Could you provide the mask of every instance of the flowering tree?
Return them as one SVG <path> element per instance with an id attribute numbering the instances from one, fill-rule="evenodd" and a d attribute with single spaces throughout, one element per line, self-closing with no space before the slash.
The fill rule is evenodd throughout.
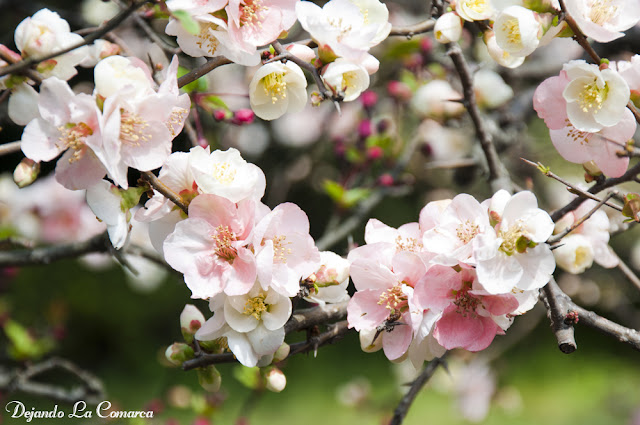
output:
<path id="1" fill-rule="evenodd" d="M 520 316 L 543 304 L 562 353 L 575 352 L 574 325 L 580 322 L 640 351 L 640 333 L 577 305 L 554 280 L 589 270 L 594 261 L 604 268 L 618 267 L 640 289 L 640 281 L 608 244 L 611 235 L 624 232 L 640 218 L 639 194 L 632 193 L 640 168 L 630 160 L 639 155 L 633 139 L 640 116 L 636 108 L 640 86 L 640 59 L 614 40 L 637 38 L 640 4 L 634 1 L 539 0 L 432 0 L 422 9 L 423 19 L 410 18 L 400 6 L 375 0 L 330 0 L 321 6 L 304 0 L 152 0 L 112 2 L 93 28 L 75 30 L 57 13 L 45 8 L 24 19 L 15 29 L 14 44 L 0 45 L 2 102 L 21 140 L 0 144 L 0 156 L 21 151 L 23 157 L 0 191 L 0 226 L 5 237 L 0 254 L 3 280 L 22 267 L 101 253 L 113 257 L 143 285 L 150 285 L 159 271 L 173 270 L 195 299 L 206 300 L 211 311 L 203 312 L 187 301 L 179 320 L 184 339 L 166 348 L 168 362 L 197 373 L 201 386 L 216 393 L 224 380 L 214 365 L 231 361 L 258 370 L 253 386 L 281 392 L 286 384 L 283 369 L 288 357 L 334 343 L 350 332 L 358 332 L 362 351 L 382 351 L 391 362 L 408 361 L 419 374 L 395 411 L 390 423 L 401 424 L 416 394 L 450 352 L 481 352 L 500 339 Z M 14 378 L 0 382 L 0 390 L 29 392 L 63 401 L 99 400 L 100 386 L 88 373 L 63 360 L 40 360 L 50 349 L 8 316 L 2 323 L 8 347 L 18 364 Z M 556 158 L 583 165 L 584 184 L 556 175 L 527 144 L 532 135 L 521 123 L 545 121 Z M 424 200 L 413 221 L 394 228 L 371 216 L 373 209 L 387 198 L 405 196 L 410 192 Z M 36 368 L 62 367 L 85 381 L 85 393 L 28 386 Z M 315 206 L 331 216 L 325 223 L 313 224 L 302 207 L 286 200 L 294 182 L 322 198 Z M 266 158 L 271 138 L 290 150 L 285 169 Z M 573 197 L 554 194 L 545 203 L 536 170 L 556 181 L 552 190 L 567 188 Z M 293 343 L 288 335 L 306 330 L 306 340 Z M 447 172 L 424 174 L 429 170 L 457 169 L 452 180 Z M 467 415 L 472 420 L 482 419 L 483 407 Z M 580 167 L 562 164 L 565 175 Z M 364 229 L 363 242 L 349 237 Z M 55 171 L 40 173 L 54 159 Z M 323 227 L 316 241 L 309 232 Z"/>

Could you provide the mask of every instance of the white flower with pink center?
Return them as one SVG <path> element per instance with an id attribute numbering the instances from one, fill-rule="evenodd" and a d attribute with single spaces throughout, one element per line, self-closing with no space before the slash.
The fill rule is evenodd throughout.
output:
<path id="1" fill-rule="evenodd" d="M 255 203 L 251 201 L 243 201 L 236 204 L 216 195 L 204 194 L 195 198 L 189 205 L 189 218 L 177 223 L 174 231 L 165 240 L 163 248 L 165 259 L 174 269 L 184 274 L 186 284 L 192 292 L 192 298 L 208 299 L 224 291 L 227 295 L 241 295 L 247 293 L 255 282 L 257 276 L 256 261 L 249 245 L 249 238 L 254 225 Z"/>
<path id="2" fill-rule="evenodd" d="M 524 191 L 511 196 L 500 216 L 501 221 L 495 226 L 495 233 L 487 232 L 476 236 L 473 245 L 473 254 L 476 261 L 476 268 L 478 279 L 486 291 L 492 294 L 502 294 L 509 293 L 515 288 L 526 291 L 540 288 L 548 282 L 555 268 L 554 256 L 545 241 L 552 235 L 554 225 L 548 213 L 538 208 L 536 197 L 532 192 Z"/>
<path id="3" fill-rule="evenodd" d="M 495 34 L 496 41 L 499 47 L 511 55 L 518 56 L 526 56 L 532 53 L 538 47 L 540 39 L 542 35 L 542 26 L 532 11 L 520 6 L 512 6 L 503 10 L 496 18 L 493 27 Z"/>
<path id="4" fill-rule="evenodd" d="M 636 25 L 640 19 L 640 3 L 636 1 L 620 0 L 571 0 L 566 2 L 567 13 L 574 18 L 580 29 L 585 35 L 592 38 L 597 41 L 604 43 L 611 41 L 624 36 L 622 32 Z"/>
<path id="5" fill-rule="evenodd" d="M 38 99 L 39 117 L 31 121 L 24 129 L 21 147 L 24 155 L 35 161 L 49 161 L 57 157 L 60 153 L 65 152 L 58 162 L 56 169 L 56 180 L 70 190 L 85 189 L 99 182 L 107 174 L 102 162 L 104 160 L 100 127 L 101 114 L 91 96 L 84 94 L 74 94 L 65 81 L 52 77 L 43 81 Z"/>
<path id="6" fill-rule="evenodd" d="M 489 347 L 496 334 L 504 334 L 504 330 L 512 323 L 508 315 L 517 310 L 519 304 L 516 298 L 510 293 L 493 295 L 486 291 L 479 283 L 473 270 L 465 266 L 458 270 L 450 267 L 435 265 L 429 269 L 416 286 L 414 292 L 415 304 L 421 308 L 442 312 L 442 316 L 436 321 L 433 330 L 433 335 L 440 345 L 447 349 L 462 348 L 471 351 L 479 351 Z"/>
<path id="7" fill-rule="evenodd" d="M 258 271 L 257 270 L 258 280 L 264 289 L 273 288 L 282 294 L 291 297 L 297 295 L 300 289 L 300 280 L 307 277 L 320 267 L 320 255 L 313 239 L 309 234 L 309 223 L 307 215 L 297 205 L 290 203 L 285 203 L 279 205 L 256 224 L 252 239 Z"/>
<path id="8" fill-rule="evenodd" d="M 411 252 L 400 252 L 396 254 L 394 245 L 386 243 L 380 243 L 356 248 L 349 253 L 348 259 L 351 263 L 350 273 L 357 291 L 350 300 L 347 311 L 349 326 L 359 331 L 369 331 L 376 329 L 377 336 L 382 339 L 382 345 L 386 356 L 391 360 L 400 358 L 407 350 L 412 340 L 414 330 L 422 321 L 422 311 L 415 308 L 412 303 L 413 288 L 426 271 L 426 267 L 419 256 Z"/>
<path id="9" fill-rule="evenodd" d="M 323 305 L 326 303 L 338 303 L 349 299 L 347 288 L 349 281 L 349 261 L 333 252 L 323 250 L 320 254 L 320 268 L 313 273 L 315 280 L 314 284 L 315 290 L 311 290 L 310 296 L 304 298 L 308 301 Z"/>
<path id="10" fill-rule="evenodd" d="M 571 80 L 563 70 L 559 76 L 551 77 L 539 85 L 534 94 L 533 105 L 539 117 L 544 119 L 545 123 L 550 128 L 550 136 L 553 144 L 563 158 L 573 163 L 584 163 L 592 160 L 606 175 L 617 177 L 625 173 L 630 158 L 617 156 L 617 152 L 623 149 L 627 141 L 633 137 L 636 129 L 636 122 L 632 114 L 626 107 L 622 110 L 620 119 L 616 124 L 609 127 L 604 127 L 598 131 L 586 131 L 580 130 L 574 126 L 567 112 L 567 103 L 562 95 Z"/>

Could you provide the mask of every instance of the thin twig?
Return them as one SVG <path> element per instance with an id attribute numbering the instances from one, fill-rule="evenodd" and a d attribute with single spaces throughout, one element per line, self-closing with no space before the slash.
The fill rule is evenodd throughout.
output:
<path id="1" fill-rule="evenodd" d="M 416 24 L 405 26 L 393 26 L 388 36 L 404 36 L 409 39 L 416 35 L 424 33 L 429 32 L 434 29 L 435 21 L 436 20 L 430 19 Z"/>
<path id="2" fill-rule="evenodd" d="M 451 42 L 447 54 L 451 57 L 462 84 L 464 97 L 463 103 L 471 118 L 475 128 L 476 134 L 486 158 L 489 171 L 489 181 L 494 192 L 500 189 L 504 189 L 510 192 L 513 192 L 513 184 L 506 169 L 500 160 L 491 136 L 485 127 L 478 108 L 476 102 L 471 73 L 459 45 Z"/>
<path id="3" fill-rule="evenodd" d="M 409 390 L 404 396 L 396 408 L 393 416 L 389 424 L 392 425 L 400 425 L 406 416 L 411 405 L 423 387 L 433 375 L 439 366 L 444 364 L 448 351 L 440 357 L 436 358 L 429 362 L 419 376 L 413 381 Z"/>
<path id="4" fill-rule="evenodd" d="M 0 145 L 0 156 L 11 154 L 17 152 L 21 150 L 21 141 L 17 141 L 13 142 L 7 143 Z"/>
<path id="5" fill-rule="evenodd" d="M 85 241 L 33 249 L 6 251 L 0 251 L 0 267 L 12 267 L 39 264 L 46 264 L 63 259 L 72 258 L 76 258 L 89 253 L 100 252 L 108 252 L 111 245 L 105 232 L 91 238 Z"/>
<path id="6" fill-rule="evenodd" d="M 157 177 L 150 171 L 146 171 L 141 173 L 143 178 L 149 182 L 153 188 L 171 201 L 180 208 L 184 212 L 188 215 L 188 205 L 182 197 L 178 194 L 177 194 L 167 186 Z"/>
<path id="7" fill-rule="evenodd" d="M 548 245 L 554 244 L 558 242 L 567 235 L 580 226 L 588 219 L 598 210 L 604 205 L 605 205 L 610 198 L 614 196 L 619 192 L 616 191 L 612 191 L 593 208 L 589 212 L 579 219 L 574 222 L 571 226 L 560 233 L 556 235 L 551 236 L 547 241 Z"/>
<path id="8" fill-rule="evenodd" d="M 640 290 L 640 280 L 629 266 L 623 262 L 621 258 L 614 252 L 614 254 L 618 259 L 618 264 L 617 266 L 627 278 L 636 288 Z"/>
<path id="9" fill-rule="evenodd" d="M 41 84 L 43 80 L 42 76 L 36 71 L 32 69 L 27 68 L 20 71 L 20 73 L 31 79 L 33 81 L 38 84 Z M 10 55 L 4 49 L 0 49 L 0 59 L 1 59 L 10 64 L 15 64 L 21 61 L 15 59 Z"/>
<path id="10" fill-rule="evenodd" d="M 208 61 L 184 75 L 177 80 L 178 87 L 181 88 L 205 75 L 220 66 L 233 63 L 233 62 L 223 56 L 218 56 L 208 60 Z"/>
<path id="11" fill-rule="evenodd" d="M 132 3 L 127 9 L 123 10 L 117 15 L 103 25 L 96 31 L 88 35 L 81 41 L 61 50 L 45 55 L 37 57 L 32 56 L 14 64 L 0 68 L 0 77 L 12 73 L 18 73 L 33 65 L 56 57 L 69 52 L 83 46 L 90 44 L 118 26 L 134 12 L 139 8 L 151 0 L 143 0 L 141 1 Z"/>
<path id="12" fill-rule="evenodd" d="M 285 333 L 288 334 L 300 330 L 329 322 L 335 320 L 343 319 L 346 315 L 346 310 L 347 302 L 338 304 L 321 306 L 317 306 L 313 308 L 301 310 L 293 314 L 289 320 L 285 325 Z M 313 350 L 316 351 L 318 347 L 331 343 L 348 332 L 348 327 L 346 321 L 341 321 L 330 326 L 328 330 L 303 342 L 295 343 L 290 345 L 290 355 L 306 352 Z M 202 353 L 195 358 L 184 362 L 182 366 L 183 370 L 188 370 L 213 364 L 238 362 L 236 358 L 231 352 L 217 354 L 212 354 Z"/>

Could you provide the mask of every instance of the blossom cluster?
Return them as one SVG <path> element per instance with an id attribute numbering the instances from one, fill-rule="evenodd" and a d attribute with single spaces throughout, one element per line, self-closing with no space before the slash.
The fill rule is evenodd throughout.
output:
<path id="1" fill-rule="evenodd" d="M 221 340 L 243 365 L 255 366 L 260 359 L 268 364 L 276 351 L 284 341 L 284 326 L 292 312 L 291 298 L 301 291 L 301 282 L 311 276 L 317 288 L 309 299 L 315 302 L 339 302 L 347 299 L 348 263 L 334 253 L 320 253 L 309 233 L 309 222 L 305 213 L 294 203 L 282 203 L 272 210 L 260 201 L 265 192 L 265 176 L 260 168 L 245 161 L 236 149 L 210 151 L 201 147 L 194 147 L 188 153 L 178 152 L 171 155 L 160 171 L 159 178 L 169 188 L 189 201 L 188 217 L 159 193 L 154 194 L 136 215 L 138 219 L 150 222 L 150 237 L 171 267 L 182 273 L 193 298 L 208 300 L 213 316 L 197 331 L 196 338 L 204 341 Z"/>
<path id="2" fill-rule="evenodd" d="M 416 367 L 424 361 L 443 353 L 445 349 L 462 348 L 476 352 L 487 347 L 497 334 L 502 334 L 512 324 L 513 317 L 531 309 L 537 300 L 539 289 L 547 283 L 555 268 L 554 256 L 546 242 L 555 228 L 550 216 L 538 207 L 536 197 L 530 192 L 520 192 L 512 196 L 502 189 L 491 198 L 481 203 L 470 195 L 462 194 L 452 199 L 428 203 L 421 211 L 419 222 L 408 223 L 395 230 L 372 218 L 364 229 L 366 244 L 351 251 L 348 257 L 351 264 L 350 273 L 357 291 L 348 305 L 348 325 L 359 331 L 363 349 L 370 351 L 382 348 L 389 359 L 396 361 L 409 357 Z"/>

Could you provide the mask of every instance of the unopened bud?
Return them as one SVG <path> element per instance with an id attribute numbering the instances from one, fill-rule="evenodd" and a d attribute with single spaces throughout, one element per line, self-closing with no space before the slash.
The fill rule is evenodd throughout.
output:
<path id="1" fill-rule="evenodd" d="M 199 384 L 207 391 L 211 392 L 215 392 L 219 390 L 221 385 L 221 376 L 217 369 L 212 365 L 206 367 L 197 369 L 197 373 Z"/>
<path id="2" fill-rule="evenodd" d="M 582 164 L 584 169 L 587 173 L 593 177 L 598 177 L 602 175 L 602 171 L 600 169 L 596 164 L 594 161 L 589 161 Z"/>
<path id="3" fill-rule="evenodd" d="M 18 165 L 15 169 L 13 174 L 14 182 L 21 188 L 31 185 L 35 181 L 39 174 L 40 170 L 40 163 L 32 160 L 28 158 L 24 158 Z"/>
<path id="4" fill-rule="evenodd" d="M 378 178 L 378 183 L 382 186 L 388 187 L 393 185 L 394 183 L 394 179 L 390 174 L 386 173 L 385 173 Z"/>
<path id="5" fill-rule="evenodd" d="M 193 305 L 187 304 L 180 315 L 180 321 L 181 331 L 185 340 L 189 345 L 193 340 L 194 336 L 197 331 L 205 322 L 205 318 L 198 308 Z"/>
<path id="6" fill-rule="evenodd" d="M 218 109 L 213 111 L 213 118 L 217 121 L 224 121 L 227 117 L 227 111 L 226 111 L 222 109 Z"/>
<path id="7" fill-rule="evenodd" d="M 315 51 L 309 47 L 305 45 L 297 44 L 289 44 L 286 48 L 290 53 L 302 60 L 306 62 L 310 62 L 317 57 L 316 56 Z"/>
<path id="8" fill-rule="evenodd" d="M 367 158 L 371 160 L 376 160 L 382 157 L 384 153 L 384 150 L 379 146 L 371 146 L 367 151 Z"/>
<path id="9" fill-rule="evenodd" d="M 378 100 L 378 96 L 377 95 L 374 91 L 368 90 L 362 93 L 360 97 L 360 100 L 362 104 L 365 108 L 369 109 L 375 106 Z"/>
<path id="10" fill-rule="evenodd" d="M 360 138 L 365 139 L 371 135 L 373 133 L 371 121 L 367 120 L 363 120 L 359 123 L 358 128 L 358 133 L 360 137 Z"/>
<path id="11" fill-rule="evenodd" d="M 290 347 L 287 343 L 283 343 L 274 354 L 273 363 L 276 363 L 281 361 L 288 357 L 288 356 L 290 352 Z"/>
<path id="12" fill-rule="evenodd" d="M 234 112 L 234 116 L 231 123 L 238 125 L 249 124 L 254 121 L 254 112 L 250 109 L 240 109 Z"/>
<path id="13" fill-rule="evenodd" d="M 434 30 L 435 39 L 440 43 L 449 43 L 458 41 L 461 37 L 463 25 L 462 19 L 454 12 L 448 12 L 439 17 L 435 23 Z"/>
<path id="14" fill-rule="evenodd" d="M 165 356 L 169 362 L 177 366 L 181 366 L 186 360 L 194 359 L 194 352 L 192 348 L 188 345 L 184 343 L 174 343 L 173 345 L 169 346 L 165 352 Z"/>
<path id="15" fill-rule="evenodd" d="M 280 369 L 276 368 L 271 368 L 267 373 L 265 377 L 266 383 L 266 388 L 273 392 L 281 392 L 286 386 L 286 377 Z"/>
<path id="16" fill-rule="evenodd" d="M 411 90 L 408 85 L 402 82 L 398 81 L 390 81 L 387 85 L 387 90 L 390 96 L 394 98 L 399 101 L 408 101 L 412 96 Z"/>

